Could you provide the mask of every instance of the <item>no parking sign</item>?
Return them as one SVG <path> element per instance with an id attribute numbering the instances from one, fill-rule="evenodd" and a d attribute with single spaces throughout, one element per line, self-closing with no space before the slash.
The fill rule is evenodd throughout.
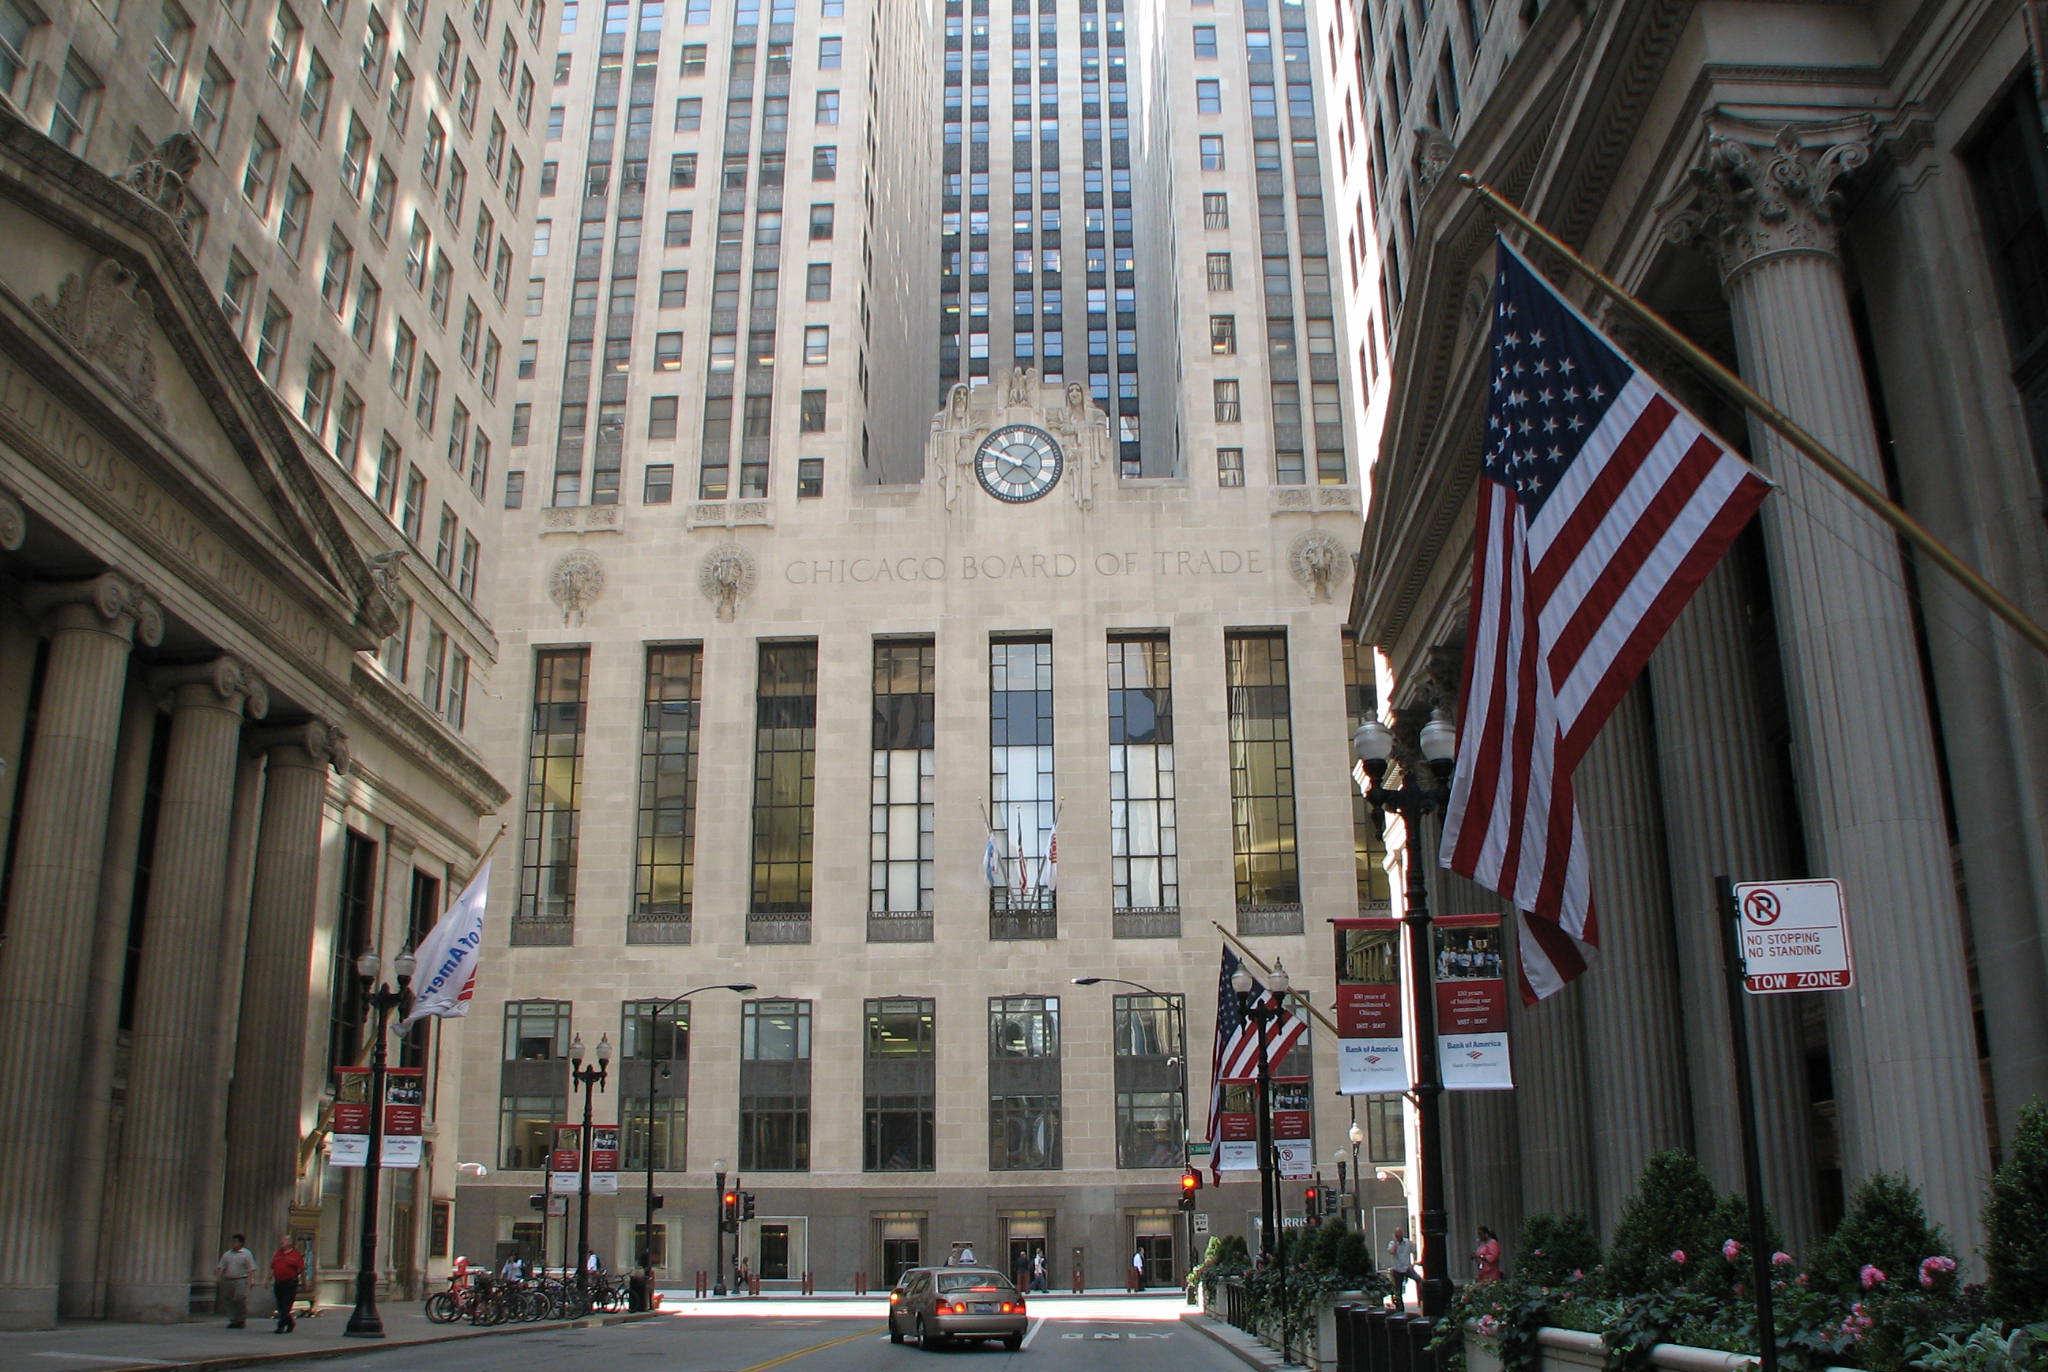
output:
<path id="1" fill-rule="evenodd" d="M 1737 884 L 1733 887 L 1740 920 L 1740 946 L 1746 990 L 1754 995 L 1848 988 L 1854 984 L 1854 969 L 1840 884 L 1834 878 Z"/>

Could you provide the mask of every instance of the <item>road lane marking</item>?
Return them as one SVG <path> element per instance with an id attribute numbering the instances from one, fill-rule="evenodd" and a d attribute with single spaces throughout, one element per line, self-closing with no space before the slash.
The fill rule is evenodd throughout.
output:
<path id="1" fill-rule="evenodd" d="M 1031 1322 L 1025 1337 L 1020 1346 L 1020 1350 L 1029 1348 L 1039 1332 L 1046 1324 L 1046 1320 L 1041 1318 Z"/>
<path id="2" fill-rule="evenodd" d="M 870 1337 L 866 1329 L 807 1347 L 743 1368 L 740 1372 L 766 1372 L 770 1369 L 782 1366 L 805 1356 L 851 1342 L 857 1339 Z"/>

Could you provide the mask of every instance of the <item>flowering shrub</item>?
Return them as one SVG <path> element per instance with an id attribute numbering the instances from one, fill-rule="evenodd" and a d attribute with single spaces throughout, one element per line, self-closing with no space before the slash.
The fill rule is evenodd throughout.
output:
<path id="1" fill-rule="evenodd" d="M 1986 1239 L 1983 1250 L 1987 1268 L 1989 1305 L 1994 1314 L 2015 1325 L 2048 1322 L 2048 1109 L 2038 1100 L 2023 1108 L 2001 1165 L 1993 1177 L 1984 1212 Z"/>

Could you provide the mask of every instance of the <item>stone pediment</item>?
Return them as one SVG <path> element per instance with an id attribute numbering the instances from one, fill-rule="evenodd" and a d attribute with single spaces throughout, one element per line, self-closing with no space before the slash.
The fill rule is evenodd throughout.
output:
<path id="1" fill-rule="evenodd" d="M 1109 418 L 1089 397 L 1084 383 L 1047 381 L 1033 368 L 1019 367 L 982 385 L 954 384 L 944 407 L 932 419 L 925 466 L 928 483 L 950 511 L 974 491 L 976 453 L 985 439 L 1006 426 L 1023 425 L 1043 430 L 1059 444 L 1065 462 L 1059 486 L 1046 496 L 1051 500 L 1070 499 L 1083 511 L 1092 510 L 1099 490 L 1110 476 L 1114 449 Z"/>

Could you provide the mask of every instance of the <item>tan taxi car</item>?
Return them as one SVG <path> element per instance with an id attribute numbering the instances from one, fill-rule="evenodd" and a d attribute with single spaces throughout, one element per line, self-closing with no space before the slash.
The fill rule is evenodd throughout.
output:
<path id="1" fill-rule="evenodd" d="M 1025 1298 L 1004 1274 L 980 1266 L 906 1269 L 889 1295 L 889 1335 L 898 1344 L 911 1335 L 925 1348 L 939 1347 L 956 1339 L 974 1341 L 999 1339 L 1012 1351 L 1021 1347 L 1028 1327 Z"/>

